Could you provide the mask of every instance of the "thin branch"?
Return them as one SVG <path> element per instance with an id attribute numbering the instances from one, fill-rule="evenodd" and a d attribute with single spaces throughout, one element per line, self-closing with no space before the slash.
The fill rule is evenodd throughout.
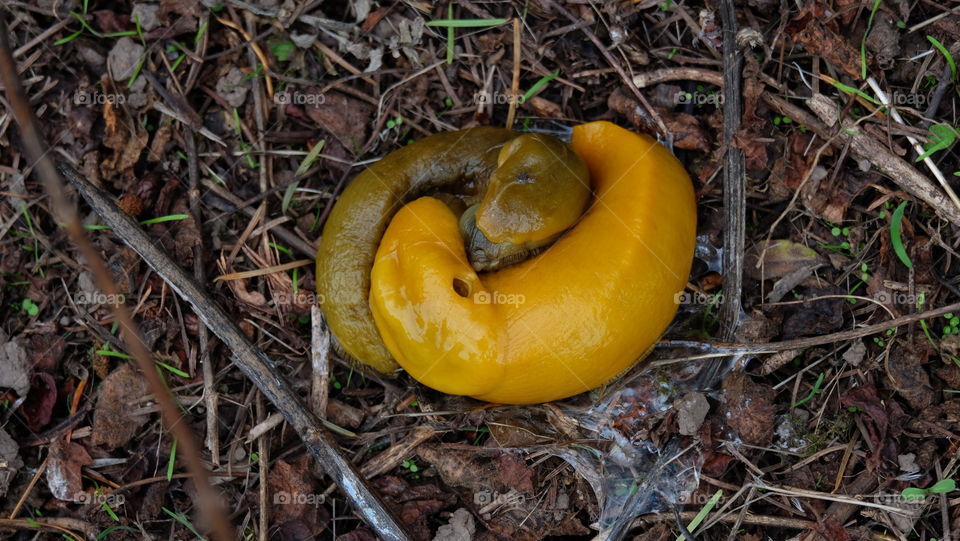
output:
<path id="1" fill-rule="evenodd" d="M 836 104 L 826 96 L 816 93 L 806 102 L 824 124 L 833 127 L 838 125 L 840 136 L 836 140 L 845 143 L 849 138 L 851 145 L 851 152 L 859 158 L 868 160 L 874 166 L 888 175 L 909 194 L 923 201 L 933 208 L 940 216 L 960 227 L 960 210 L 926 177 L 920 173 L 911 165 L 891 152 L 879 141 L 857 129 L 853 122 L 846 119 L 840 119 Z"/>
<path id="2" fill-rule="evenodd" d="M 42 183 L 51 200 L 54 218 L 65 224 L 70 239 L 80 252 L 93 273 L 98 287 L 109 297 L 118 298 L 116 285 L 107 270 L 106 265 L 86 235 L 75 209 L 67 200 L 63 183 L 41 137 L 32 108 L 24 93 L 10 48 L 6 23 L 0 18 L 0 73 L 13 114 L 21 130 L 22 141 L 34 166 L 35 175 Z M 189 471 L 193 474 L 198 493 L 198 504 L 202 513 L 209 518 L 216 538 L 225 541 L 235 539 L 234 534 L 217 494 L 210 485 L 209 476 L 202 459 L 200 447 L 166 388 L 127 308 L 122 304 L 114 304 L 112 307 L 125 344 L 136 360 L 160 408 L 163 421 L 176 439 Z"/>
<path id="3" fill-rule="evenodd" d="M 720 319 L 723 326 L 722 335 L 725 339 L 731 339 L 739 323 L 741 312 L 741 298 L 743 283 L 743 260 L 745 249 L 746 191 L 745 161 L 743 151 L 735 145 L 734 139 L 740 126 L 742 113 L 741 75 L 743 59 L 736 41 L 736 15 L 732 0 L 723 0 L 720 11 L 723 30 L 723 44 L 724 78 L 723 93 L 724 143 L 726 150 L 724 168 L 724 200 L 725 222 L 723 262 L 723 301 L 720 311 Z"/>
<path id="4" fill-rule="evenodd" d="M 398 521 L 363 481 L 353 465 L 343 454 L 330 433 L 324 429 L 325 423 L 310 412 L 272 361 L 249 341 L 223 309 L 209 298 L 205 291 L 163 252 L 156 247 L 140 226 L 118 208 L 114 201 L 67 165 L 62 164 L 60 169 L 97 214 L 112 228 L 117 237 L 137 252 L 146 263 L 179 295 L 190 303 L 198 317 L 224 344 L 233 354 L 233 362 L 274 405 L 300 437 L 321 466 L 352 502 L 356 511 L 381 539 L 394 540 L 410 539 Z"/>
<path id="5" fill-rule="evenodd" d="M 956 207 L 960 211 L 960 199 L 947 181 L 943 174 L 930 157 L 928 156 L 921 161 L 928 167 Z M 879 86 L 873 77 L 868 77 L 867 82 L 876 94 L 881 102 L 889 108 L 890 114 L 893 120 L 902 125 L 906 124 L 896 108 L 890 106 L 890 101 L 887 95 Z M 906 137 L 914 149 L 918 156 L 922 156 L 926 153 L 923 147 L 917 139 L 911 135 L 907 134 Z"/>

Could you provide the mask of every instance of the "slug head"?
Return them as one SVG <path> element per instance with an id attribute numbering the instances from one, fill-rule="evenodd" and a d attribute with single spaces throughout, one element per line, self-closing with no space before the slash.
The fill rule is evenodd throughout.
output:
<path id="1" fill-rule="evenodd" d="M 544 242 L 572 226 L 585 211 L 591 196 L 589 174 L 585 164 L 569 145 L 545 134 L 533 133 L 519 136 L 506 143 L 498 154 L 498 168 L 490 178 L 486 192 L 476 212 L 476 225 L 485 237 L 493 244 L 509 243 L 520 246 Z"/>
<path id="2" fill-rule="evenodd" d="M 504 242 L 496 243 L 489 240 L 477 226 L 476 219 L 479 205 L 475 204 L 466 209 L 462 214 L 459 221 L 459 229 L 464 242 L 466 254 L 472 266 L 477 272 L 492 271 L 520 262 L 534 255 L 550 244 L 559 237 L 559 233 L 538 241 L 534 241 L 516 244 L 511 242 Z"/>

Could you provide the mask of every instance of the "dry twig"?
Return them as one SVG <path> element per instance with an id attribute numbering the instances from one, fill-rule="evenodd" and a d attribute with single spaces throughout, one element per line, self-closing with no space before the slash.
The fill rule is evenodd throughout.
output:
<path id="1" fill-rule="evenodd" d="M 325 426 L 303 403 L 269 358 L 246 338 L 233 321 L 183 270 L 153 244 L 144 231 L 105 194 L 68 166 L 62 165 L 60 169 L 89 204 L 113 230 L 117 237 L 137 252 L 145 262 L 191 305 L 199 318 L 225 345 L 233 354 L 233 362 L 275 406 L 301 438 L 308 449 L 318 462 L 352 502 L 357 512 L 382 539 L 399 540 L 408 538 L 400 524 L 377 496 L 363 481 L 352 464 L 342 453 L 330 433 L 321 426 Z"/>
<path id="2" fill-rule="evenodd" d="M 0 72 L 13 113 L 19 126 L 29 156 L 34 163 L 34 170 L 52 201 L 55 218 L 65 224 L 71 240 L 82 254 L 95 277 L 98 287 L 110 297 L 119 298 L 117 287 L 107 270 L 106 265 L 87 237 L 74 208 L 66 199 L 63 183 L 41 137 L 31 106 L 23 92 L 10 49 L 6 23 L 0 18 Z M 202 459 L 199 446 L 187 423 L 182 422 L 181 413 L 166 389 L 130 313 L 123 304 L 113 304 L 112 308 L 119 324 L 124 342 L 135 358 L 156 399 L 162 413 L 162 419 L 177 441 L 188 468 L 194 477 L 199 495 L 199 507 L 210 519 L 216 538 L 224 540 L 233 539 L 233 531 L 218 497 L 210 485 L 209 476 Z M 133 222 L 124 214 L 128 222 Z"/>

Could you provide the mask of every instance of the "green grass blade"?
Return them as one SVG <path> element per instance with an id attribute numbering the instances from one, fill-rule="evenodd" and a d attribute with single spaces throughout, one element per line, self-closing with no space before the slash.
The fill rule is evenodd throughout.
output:
<path id="1" fill-rule="evenodd" d="M 687 528 L 691 533 L 698 527 L 723 496 L 723 490 L 717 490 L 704 506 L 699 511 L 687 526 Z M 683 536 L 678 536 L 675 541 L 683 541 Z"/>
<path id="2" fill-rule="evenodd" d="M 305 175 L 312 165 L 318 158 L 325 144 L 325 140 L 321 140 L 310 149 L 303 161 L 295 172 L 295 176 L 298 180 L 291 183 L 286 189 L 283 196 L 281 206 L 282 214 L 286 214 L 288 210 L 293 197 L 299 185 L 299 177 Z"/>
<path id="3" fill-rule="evenodd" d="M 875 0 L 869 16 L 867 26 L 862 39 L 860 48 L 861 64 L 861 75 L 862 79 L 867 79 L 866 47 L 866 39 L 870 32 L 875 15 L 878 10 L 881 0 Z"/>
<path id="4" fill-rule="evenodd" d="M 189 374 L 183 371 L 158 360 L 154 362 L 161 367 L 174 374 L 182 378 L 190 378 Z"/>
<path id="5" fill-rule="evenodd" d="M 957 77 L 957 67 L 956 63 L 954 59 L 947 49 L 943 45 L 943 44 L 933 37 L 928 34 L 927 38 L 931 43 L 945 58 L 949 65 L 951 69 L 952 76 L 955 80 Z"/>
<path id="6" fill-rule="evenodd" d="M 860 90 L 854 87 L 849 86 L 834 80 L 829 80 L 830 84 L 844 93 L 856 95 L 879 107 L 883 104 L 876 99 Z"/>
<path id="7" fill-rule="evenodd" d="M 292 257 L 293 255 L 292 251 L 290 249 L 275 243 L 269 241 L 268 246 L 269 246 L 276 249 L 281 252 L 288 256 Z"/>
<path id="8" fill-rule="evenodd" d="M 908 255 L 904 246 L 901 234 L 902 228 L 902 222 L 905 210 L 908 202 L 904 201 L 894 210 L 890 227 L 891 239 L 895 253 L 904 265 L 908 268 L 912 268 L 913 264 Z"/>
<path id="9" fill-rule="evenodd" d="M 174 439 L 171 447 L 171 451 L 170 456 L 168 462 L 166 475 L 168 482 L 172 480 L 173 475 L 176 456 L 177 448 L 177 441 L 178 440 Z"/>
<path id="10" fill-rule="evenodd" d="M 203 541 L 207 541 L 205 537 L 200 534 L 196 529 L 185 517 L 182 513 L 171 511 L 165 507 L 160 508 L 168 515 L 175 520 L 180 523 L 191 531 L 199 540 Z"/>
<path id="11" fill-rule="evenodd" d="M 183 220 L 189 218 L 190 216 L 186 214 L 174 214 L 172 215 L 163 216 L 145 220 L 140 222 L 140 225 L 149 225 L 166 222 Z"/>
<path id="12" fill-rule="evenodd" d="M 536 82 L 520 99 L 521 104 L 525 102 L 532 97 L 548 83 L 559 76 L 560 70 L 558 68 L 549 75 L 543 77 Z"/>
<path id="13" fill-rule="evenodd" d="M 498 26 L 506 23 L 509 19 L 501 18 L 496 19 L 443 19 L 427 22 L 427 26 L 440 27 L 465 28 L 478 28 L 494 26 Z"/>
<path id="14" fill-rule="evenodd" d="M 111 533 L 120 530 L 125 531 L 129 531 L 135 534 L 139 534 L 139 531 L 131 527 L 122 525 L 116 525 L 105 529 L 96 536 L 97 540 L 103 539 Z"/>
<path id="15" fill-rule="evenodd" d="M 125 359 L 131 359 L 134 357 L 127 354 L 106 349 L 95 350 L 96 354 L 103 356 L 109 357 L 113 357 Z"/>
<path id="16" fill-rule="evenodd" d="M 61 39 L 54 42 L 54 45 L 57 46 L 65 44 L 73 40 L 82 34 L 83 30 L 82 29 L 73 33 L 66 37 Z"/>

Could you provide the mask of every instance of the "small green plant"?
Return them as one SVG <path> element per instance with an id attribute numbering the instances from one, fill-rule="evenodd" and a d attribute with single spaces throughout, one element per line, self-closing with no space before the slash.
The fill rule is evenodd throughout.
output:
<path id="1" fill-rule="evenodd" d="M 386 126 L 388 129 L 392 129 L 396 127 L 398 127 L 403 124 L 403 120 L 402 117 L 398 116 L 394 119 L 391 119 L 386 121 Z"/>
<path id="2" fill-rule="evenodd" d="M 851 251 L 851 244 L 847 238 L 850 233 L 850 227 L 841 227 L 828 223 L 831 227 L 831 233 L 834 237 L 846 239 L 837 244 L 825 244 L 821 243 L 819 244 L 821 248 L 841 253 L 844 251 Z"/>
<path id="3" fill-rule="evenodd" d="M 489 433 L 489 428 L 486 426 L 479 426 L 481 427 L 474 428 L 470 427 L 462 429 L 463 431 L 468 432 L 476 432 L 476 436 L 473 440 L 472 445 L 475 446 L 479 445 L 484 436 Z"/>
<path id="4" fill-rule="evenodd" d="M 874 335 L 873 339 L 874 343 L 880 347 L 886 347 L 886 341 L 892 337 L 894 333 L 894 329 L 888 329 L 885 333 L 886 339 Z"/>
<path id="5" fill-rule="evenodd" d="M 298 285 L 299 279 L 299 267 L 291 268 L 292 291 L 295 296 L 299 293 Z M 292 258 L 294 255 L 290 249 L 278 244 L 269 241 L 268 245 L 288 256 Z"/>
<path id="6" fill-rule="evenodd" d="M 794 121 L 790 117 L 784 116 L 775 116 L 773 120 L 775 126 L 780 126 L 781 124 L 788 125 Z"/>
<path id="7" fill-rule="evenodd" d="M 478 28 L 496 26 L 506 23 L 509 19 L 501 18 L 496 19 L 461 19 L 457 20 L 451 19 L 441 19 L 427 22 L 427 26 L 439 27 L 466 28 Z"/>
<path id="8" fill-rule="evenodd" d="M 453 2 L 448 4 L 447 19 L 436 20 L 428 22 L 427 26 L 447 28 L 447 32 L 446 63 L 452 64 L 454 57 L 455 49 L 454 45 L 456 28 L 480 28 L 492 26 L 498 26 L 509 21 L 505 18 L 493 19 L 453 19 Z"/>
<path id="9" fill-rule="evenodd" d="M 958 134 L 957 130 L 948 124 L 934 124 L 929 127 L 929 132 L 928 142 L 923 145 L 924 153 L 915 158 L 915 162 L 920 162 L 937 152 L 948 148 L 953 145 L 957 138 Z"/>
<path id="10" fill-rule="evenodd" d="M 416 463 L 414 459 L 406 460 L 400 465 L 405 469 L 408 470 L 410 474 L 409 477 L 412 479 L 420 479 L 418 472 L 420 468 Z"/>
<path id="11" fill-rule="evenodd" d="M 951 313 L 947 313 L 944 317 L 947 323 L 945 325 L 942 332 L 944 338 L 952 334 L 960 334 L 960 317 L 957 316 Z"/>
<path id="12" fill-rule="evenodd" d="M 826 76 L 820 76 L 825 80 L 840 91 L 851 95 L 855 95 L 868 102 L 878 106 L 882 105 L 878 100 L 858 89 L 842 83 Z M 862 110 L 856 113 L 858 116 L 862 116 Z"/>
<path id="13" fill-rule="evenodd" d="M 848 295 L 852 295 L 862 286 L 867 283 L 870 277 L 868 263 L 862 262 L 859 268 L 859 280 L 847 291 Z M 857 305 L 858 299 L 850 297 L 846 299 L 848 303 Z"/>
<path id="14" fill-rule="evenodd" d="M 173 374 L 182 378 L 189 379 L 190 375 L 186 372 L 161 361 L 155 359 L 155 363 L 158 365 L 158 369 L 162 368 Z"/>
<path id="15" fill-rule="evenodd" d="M 878 214 L 879 219 L 884 219 L 890 211 L 892 211 L 894 207 L 891 201 L 888 200 L 884 202 L 883 207 Z"/>
<path id="16" fill-rule="evenodd" d="M 952 479 L 944 479 L 939 481 L 930 487 L 924 488 L 909 487 L 904 489 L 901 494 L 904 499 L 913 500 L 919 500 L 933 494 L 946 494 L 956 490 L 956 482 Z"/>
<path id="17" fill-rule="evenodd" d="M 321 152 L 325 145 L 325 140 L 319 140 L 308 152 L 304 159 L 298 167 L 294 176 L 295 180 L 291 182 L 284 192 L 281 203 L 281 210 L 284 215 L 289 209 L 295 193 L 299 186 L 301 178 L 307 173 L 314 162 L 318 159 Z"/>
<path id="18" fill-rule="evenodd" d="M 188 219 L 190 216 L 187 214 L 173 214 L 149 219 L 141 221 L 139 225 L 150 225 L 172 221 L 178 221 Z"/>
<path id="19" fill-rule="evenodd" d="M 30 299 L 25 297 L 21 303 L 21 310 L 31 317 L 36 316 L 39 312 L 39 306 Z"/>
<path id="20" fill-rule="evenodd" d="M 842 410 L 834 417 L 825 419 L 817 425 L 813 431 L 800 436 L 806 443 L 804 450 L 805 456 L 811 456 L 833 444 L 839 441 L 848 441 L 850 432 L 856 428 L 855 414 L 860 408 L 850 408 L 846 411 Z M 798 419 L 793 423 L 800 431 L 807 425 Z"/>
<path id="21" fill-rule="evenodd" d="M 269 40 L 268 45 L 271 51 L 278 61 L 283 62 L 287 62 L 296 50 L 296 46 L 292 41 L 284 39 Z"/>

